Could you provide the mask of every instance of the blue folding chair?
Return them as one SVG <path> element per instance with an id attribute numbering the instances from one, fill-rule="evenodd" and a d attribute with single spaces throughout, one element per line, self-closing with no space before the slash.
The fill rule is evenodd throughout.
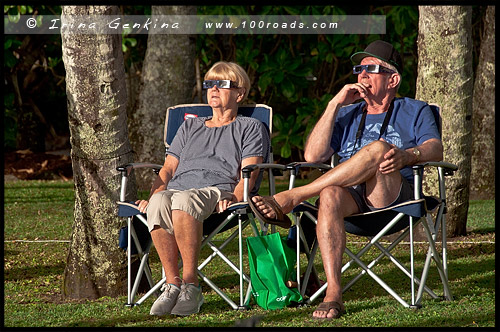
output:
<path id="1" fill-rule="evenodd" d="M 355 254 L 348 247 L 344 250 L 351 260 L 342 266 L 342 273 L 356 264 L 361 268 L 361 272 L 351 279 L 343 288 L 343 292 L 348 291 L 363 275 L 368 275 L 372 278 L 400 303 L 405 307 L 420 308 L 424 291 L 435 299 L 440 298 L 425 284 L 428 278 L 431 262 L 434 261 L 443 287 L 443 299 L 452 300 L 448 279 L 446 223 L 445 217 L 447 209 L 445 181 L 445 176 L 451 176 L 457 170 L 457 166 L 446 162 L 427 162 L 413 166 L 414 180 L 414 198 L 410 200 L 392 207 L 376 211 L 348 216 L 344 221 L 346 233 L 368 238 L 365 246 Z M 304 222 L 312 226 L 317 223 L 317 206 L 304 201 L 292 211 L 299 236 L 295 236 L 297 257 L 299 263 L 301 250 L 306 254 L 307 265 L 304 275 L 304 280 L 300 280 L 300 264 L 297 264 L 297 278 L 302 295 L 305 296 L 306 287 L 311 275 L 317 275 L 314 269 L 314 260 L 318 247 L 317 241 L 306 236 L 300 225 Z M 411 297 L 409 301 L 405 300 L 378 275 L 373 270 L 383 257 L 386 257 L 410 279 Z M 428 250 L 420 279 L 416 276 L 414 252 L 414 228 L 418 225 L 422 225 L 425 233 Z M 424 196 L 422 189 L 422 181 L 424 169 L 437 169 L 439 197 Z M 330 170 L 335 163 L 333 156 L 331 165 L 306 163 L 292 163 L 287 166 L 291 173 L 290 180 L 290 188 L 294 187 L 295 179 L 301 168 L 317 168 L 324 171 Z M 405 267 L 391 252 L 401 241 L 409 236 L 410 268 Z M 373 247 L 378 248 L 381 253 L 374 259 L 367 263 L 363 262 L 361 257 Z M 319 297 L 327 288 L 326 282 L 313 294 L 305 302 L 309 304 Z M 438 106 L 430 104 L 440 133 L 441 135 L 441 119 Z M 401 232 L 386 248 L 381 242 L 382 237 L 393 234 Z M 441 252 L 437 251 L 436 243 L 441 244 Z M 437 238 L 441 230 L 441 239 Z"/>
<path id="2" fill-rule="evenodd" d="M 254 218 L 247 202 L 249 196 L 258 192 L 262 178 L 263 171 L 268 169 L 269 189 L 270 194 L 275 194 L 274 177 L 277 171 L 283 171 L 287 168 L 283 165 L 272 164 L 272 151 L 267 159 L 263 164 L 249 165 L 242 170 L 244 181 L 244 201 L 233 205 L 226 211 L 220 214 L 213 214 L 203 222 L 203 232 L 204 236 L 201 247 L 210 247 L 212 252 L 198 267 L 198 273 L 201 279 L 226 301 L 234 309 L 243 309 L 247 308 L 251 293 L 250 277 L 243 272 L 243 230 L 250 224 L 256 237 L 259 233 Z M 128 284 L 128 296 L 127 305 L 131 306 L 140 304 L 153 294 L 159 295 L 159 290 L 165 282 L 164 270 L 162 279 L 155 284 L 148 263 L 149 254 L 152 244 L 150 237 L 148 242 L 140 241 L 134 221 L 147 225 L 146 215 L 139 212 L 133 202 L 126 202 L 126 190 L 128 178 L 133 170 L 146 167 L 154 170 L 157 175 L 162 165 L 146 163 L 132 163 L 116 168 L 122 175 L 120 198 L 118 205 L 118 215 L 127 218 L 127 226 L 126 243 L 133 243 L 133 246 L 127 246 Z M 238 305 L 208 277 L 202 271 L 215 257 L 219 257 L 239 275 L 240 300 Z M 166 115 L 164 137 L 164 143 L 167 151 L 181 123 L 189 117 L 203 117 L 212 115 L 212 108 L 206 104 L 186 104 L 167 108 Z M 272 122 L 272 108 L 262 104 L 239 106 L 238 114 L 258 119 L 266 126 L 271 134 Z M 223 252 L 224 248 L 236 237 L 238 237 L 238 265 L 233 263 Z M 139 300 L 135 301 L 140 282 L 144 273 L 151 288 Z M 212 239 L 218 234 L 237 227 L 218 247 Z M 251 172 L 259 170 L 260 174 L 252 193 L 249 192 L 249 180 Z M 136 275 L 132 276 L 132 262 L 134 251 L 140 260 L 139 268 Z M 260 223 L 262 232 L 267 232 L 267 225 Z M 246 294 L 244 294 L 244 282 L 248 283 Z"/>

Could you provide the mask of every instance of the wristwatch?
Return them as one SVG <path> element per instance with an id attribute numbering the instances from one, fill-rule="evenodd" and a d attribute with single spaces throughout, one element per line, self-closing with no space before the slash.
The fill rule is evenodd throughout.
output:
<path id="1" fill-rule="evenodd" d="M 418 150 L 415 146 L 412 151 L 414 155 L 415 155 L 417 159 L 416 162 L 418 163 L 420 159 L 421 154 L 420 150 Z"/>

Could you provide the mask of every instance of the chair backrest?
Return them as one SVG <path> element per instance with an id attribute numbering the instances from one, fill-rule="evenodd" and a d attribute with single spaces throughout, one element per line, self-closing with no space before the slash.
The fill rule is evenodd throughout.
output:
<path id="1" fill-rule="evenodd" d="M 438 105 L 434 104 L 429 104 L 430 107 L 433 113 L 435 120 L 436 123 L 438 127 L 438 130 L 441 137 L 442 135 L 442 120 L 440 112 L 440 108 Z"/>
<path id="2" fill-rule="evenodd" d="M 182 104 L 175 106 L 169 107 L 166 112 L 164 135 L 164 143 L 167 150 L 172 142 L 178 129 L 185 119 L 192 117 L 201 117 L 210 116 L 213 114 L 212 109 L 208 104 Z M 270 136 L 272 129 L 272 108 L 263 104 L 253 104 L 251 105 L 247 105 L 239 106 L 238 110 L 238 114 L 254 118 L 260 120 L 268 130 Z M 258 191 L 263 177 L 263 170 L 261 170 L 251 193 L 251 195 L 255 195 Z M 272 163 L 273 161 L 272 149 L 270 149 L 268 160 L 264 160 L 264 163 Z M 269 187 L 274 187 L 274 181 L 270 171 Z"/>
<path id="3" fill-rule="evenodd" d="M 212 108 L 207 104 L 184 104 L 170 107 L 166 111 L 164 135 L 164 143 L 166 148 L 168 149 L 178 129 L 185 119 L 192 117 L 203 117 L 212 115 Z M 272 131 L 272 108 L 263 104 L 255 104 L 251 105 L 243 105 L 238 108 L 238 114 L 258 119 L 266 126 L 270 134 Z"/>

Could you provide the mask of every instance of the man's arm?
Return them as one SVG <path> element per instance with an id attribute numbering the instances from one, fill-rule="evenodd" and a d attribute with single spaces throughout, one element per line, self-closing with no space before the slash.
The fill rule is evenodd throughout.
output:
<path id="1" fill-rule="evenodd" d="M 367 85 L 363 83 L 346 84 L 339 92 L 337 95 L 330 100 L 325 111 L 311 132 L 308 138 L 305 146 L 304 157 L 307 162 L 318 163 L 323 162 L 330 158 L 334 152 L 330 145 L 336 117 L 339 110 L 342 106 L 348 105 L 366 96 L 367 90 Z"/>
<path id="2" fill-rule="evenodd" d="M 421 145 L 416 147 L 420 153 L 419 158 L 413 151 L 414 148 L 410 148 L 405 151 L 410 155 L 411 159 L 406 165 L 410 166 L 419 163 L 430 161 L 441 161 L 443 158 L 443 146 L 441 140 L 434 138 L 426 141 Z"/>
<path id="3" fill-rule="evenodd" d="M 341 105 L 337 103 L 332 99 L 321 117 L 314 127 L 306 141 L 304 152 L 304 157 L 306 161 L 313 163 L 320 163 L 326 161 L 334 152 L 330 145 L 332 135 L 335 121 L 339 108 L 340 110 Z"/>
<path id="4" fill-rule="evenodd" d="M 381 173 L 386 174 L 399 170 L 406 166 L 411 166 L 415 164 L 430 161 L 441 161 L 443 158 L 443 148 L 441 140 L 435 138 L 431 138 L 420 145 L 415 147 L 420 151 L 420 157 L 417 158 L 417 156 L 413 151 L 413 147 L 405 150 L 401 150 L 391 143 L 392 149 L 383 156 L 385 160 L 380 164 L 379 169 Z"/>

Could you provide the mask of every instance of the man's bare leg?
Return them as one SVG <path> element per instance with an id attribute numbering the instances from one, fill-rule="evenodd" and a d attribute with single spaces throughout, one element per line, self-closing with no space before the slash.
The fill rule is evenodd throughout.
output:
<path id="1" fill-rule="evenodd" d="M 357 205 L 347 189 L 339 187 L 326 187 L 320 194 L 320 202 L 318 214 L 318 221 L 316 230 L 319 247 L 321 252 L 328 285 L 323 302 L 329 302 L 333 301 L 338 302 L 343 308 L 341 279 L 342 257 L 345 249 L 346 241 L 346 237 L 344 223 L 344 217 L 358 212 Z M 318 318 L 330 318 L 338 314 L 333 308 L 329 312 L 317 311 L 313 312 L 313 317 Z M 337 203 L 342 202 L 342 204 Z"/>
<path id="2" fill-rule="evenodd" d="M 306 185 L 278 193 L 273 196 L 282 208 L 283 213 L 288 213 L 297 205 L 303 201 L 315 196 L 318 196 L 323 189 L 329 186 L 347 187 L 366 182 L 375 177 L 378 171 L 378 166 L 383 160 L 383 156 L 391 148 L 390 145 L 382 141 L 374 141 L 364 147 L 350 159 L 337 166 L 312 182 Z M 252 198 L 255 205 L 263 215 L 271 219 L 276 217 L 273 211 L 263 202 L 258 195 Z M 375 189 L 375 185 L 371 184 L 366 186 L 370 189 L 370 193 Z"/>
<path id="3" fill-rule="evenodd" d="M 387 175 L 381 174 L 378 170 L 378 165 L 384 160 L 383 156 L 391 147 L 382 141 L 375 141 L 365 147 L 349 160 L 339 165 L 311 183 L 307 185 L 278 193 L 274 197 L 282 209 L 283 213 L 288 213 L 301 202 L 309 198 L 320 195 L 320 205 L 318 215 L 317 235 L 327 279 L 328 285 L 323 303 L 334 301 L 343 306 L 342 297 L 341 276 L 342 256 L 345 249 L 345 237 L 344 218 L 355 213 L 359 212 L 358 206 L 346 188 L 347 187 L 365 182 L 368 203 L 376 208 L 388 205 L 397 197 L 401 183 L 401 176 L 399 171 Z M 255 204 L 263 214 L 270 218 L 275 218 L 274 212 L 258 196 L 253 198 Z M 332 317 L 337 314 L 334 309 L 328 312 L 314 311 L 313 316 L 319 318 Z"/>

